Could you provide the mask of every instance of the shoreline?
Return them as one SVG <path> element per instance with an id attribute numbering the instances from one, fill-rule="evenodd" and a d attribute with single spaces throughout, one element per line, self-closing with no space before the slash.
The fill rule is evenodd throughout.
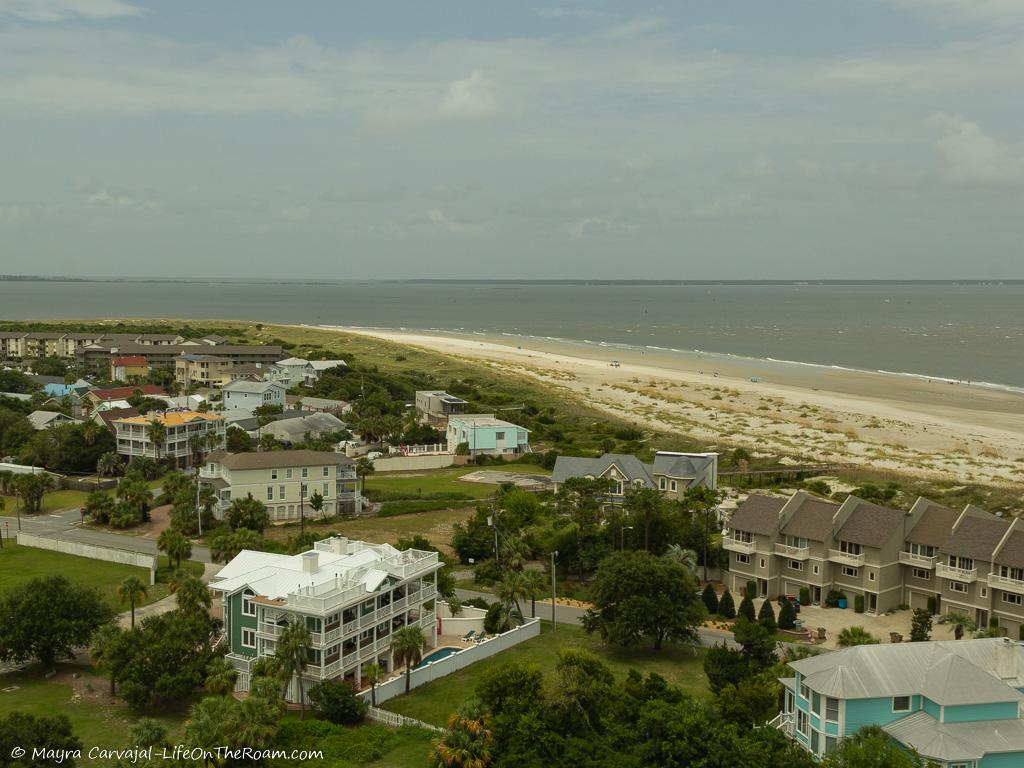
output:
<path id="1" fill-rule="evenodd" d="M 921 476 L 1003 484 L 1020 481 L 1024 469 L 1024 391 L 909 374 L 865 371 L 830 366 L 698 352 L 519 336 L 319 325 L 306 327 L 372 337 L 489 364 L 512 373 L 524 374 L 568 391 L 594 407 L 663 432 L 683 432 L 712 445 L 726 437 L 730 444 L 776 453 L 795 461 L 849 462 Z"/>

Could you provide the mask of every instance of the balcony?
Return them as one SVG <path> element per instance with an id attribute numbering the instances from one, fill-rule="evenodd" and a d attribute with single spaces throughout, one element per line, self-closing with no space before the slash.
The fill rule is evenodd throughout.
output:
<path id="1" fill-rule="evenodd" d="M 934 569 L 936 562 L 935 556 L 925 556 L 909 552 L 901 551 L 899 554 L 899 562 L 903 564 L 925 569 Z"/>
<path id="2" fill-rule="evenodd" d="M 988 583 L 991 587 L 1018 594 L 1024 595 L 1024 580 L 1019 580 L 993 573 L 988 574 Z"/>
<path id="3" fill-rule="evenodd" d="M 786 557 L 796 560 L 807 560 L 809 557 L 809 547 L 798 547 L 775 542 L 774 547 L 774 554 Z"/>
<path id="4" fill-rule="evenodd" d="M 846 565 L 858 567 L 863 566 L 865 562 L 865 557 L 864 553 L 856 554 L 833 549 L 828 549 L 828 560 Z"/>
<path id="5" fill-rule="evenodd" d="M 951 579 L 963 582 L 971 583 L 977 580 L 977 569 L 964 569 L 955 567 L 942 563 L 935 563 L 936 575 L 941 578 Z"/>
<path id="6" fill-rule="evenodd" d="M 746 554 L 752 554 L 757 550 L 754 542 L 749 542 L 727 536 L 723 536 L 722 541 L 722 545 L 725 550 Z"/>

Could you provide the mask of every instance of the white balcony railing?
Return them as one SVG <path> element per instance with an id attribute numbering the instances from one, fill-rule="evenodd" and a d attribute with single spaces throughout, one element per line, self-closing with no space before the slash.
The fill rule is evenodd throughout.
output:
<path id="1" fill-rule="evenodd" d="M 775 543 L 774 548 L 775 554 L 798 560 L 806 560 L 809 556 L 809 547 L 798 547 L 779 543 Z"/>
<path id="2" fill-rule="evenodd" d="M 926 556 L 904 551 L 899 552 L 899 562 L 904 564 L 926 569 L 934 569 L 937 559 L 933 556 Z"/>
<path id="3" fill-rule="evenodd" d="M 745 541 L 731 537 L 723 536 L 722 541 L 722 546 L 725 550 L 747 554 L 752 554 L 757 550 L 754 542 Z"/>
<path id="4" fill-rule="evenodd" d="M 787 736 L 792 737 L 794 730 L 793 713 L 780 712 L 775 718 L 768 722 L 768 726 L 773 727 L 781 731 Z"/>
<path id="5" fill-rule="evenodd" d="M 1005 591 L 1009 591 L 1018 594 L 1024 595 L 1024 580 L 1020 580 L 993 573 L 988 574 L 988 582 L 990 586 Z"/>
<path id="6" fill-rule="evenodd" d="M 964 569 L 955 567 L 942 563 L 936 563 L 936 575 L 941 578 L 946 578 L 969 583 L 976 581 L 977 577 L 977 569 Z"/>
<path id="7" fill-rule="evenodd" d="M 865 562 L 865 556 L 863 553 L 855 554 L 834 549 L 828 549 L 830 561 L 852 566 L 863 566 Z"/>

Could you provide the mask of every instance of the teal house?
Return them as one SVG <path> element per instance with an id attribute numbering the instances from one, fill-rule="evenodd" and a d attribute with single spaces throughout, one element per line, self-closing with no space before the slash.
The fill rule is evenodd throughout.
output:
<path id="1" fill-rule="evenodd" d="M 835 749 L 842 738 L 852 735 L 865 725 L 880 725 L 895 741 L 943 768 L 1010 768 L 1024 766 L 1024 720 L 1020 719 L 1024 695 L 1024 645 L 1002 637 L 971 640 L 865 645 L 835 651 L 789 663 L 795 675 L 781 680 L 785 688 L 784 709 L 772 723 L 815 755 L 825 756 Z"/>

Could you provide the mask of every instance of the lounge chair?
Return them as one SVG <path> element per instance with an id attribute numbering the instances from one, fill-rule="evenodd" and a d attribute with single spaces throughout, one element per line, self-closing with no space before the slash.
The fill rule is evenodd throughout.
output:
<path id="1" fill-rule="evenodd" d="M 488 635 L 484 632 L 479 632 L 475 640 L 476 643 L 480 643 L 488 639 Z"/>
<path id="2" fill-rule="evenodd" d="M 475 635 L 475 630 L 470 630 L 467 634 L 463 636 L 462 641 L 464 642 L 468 642 L 473 640 Z"/>

